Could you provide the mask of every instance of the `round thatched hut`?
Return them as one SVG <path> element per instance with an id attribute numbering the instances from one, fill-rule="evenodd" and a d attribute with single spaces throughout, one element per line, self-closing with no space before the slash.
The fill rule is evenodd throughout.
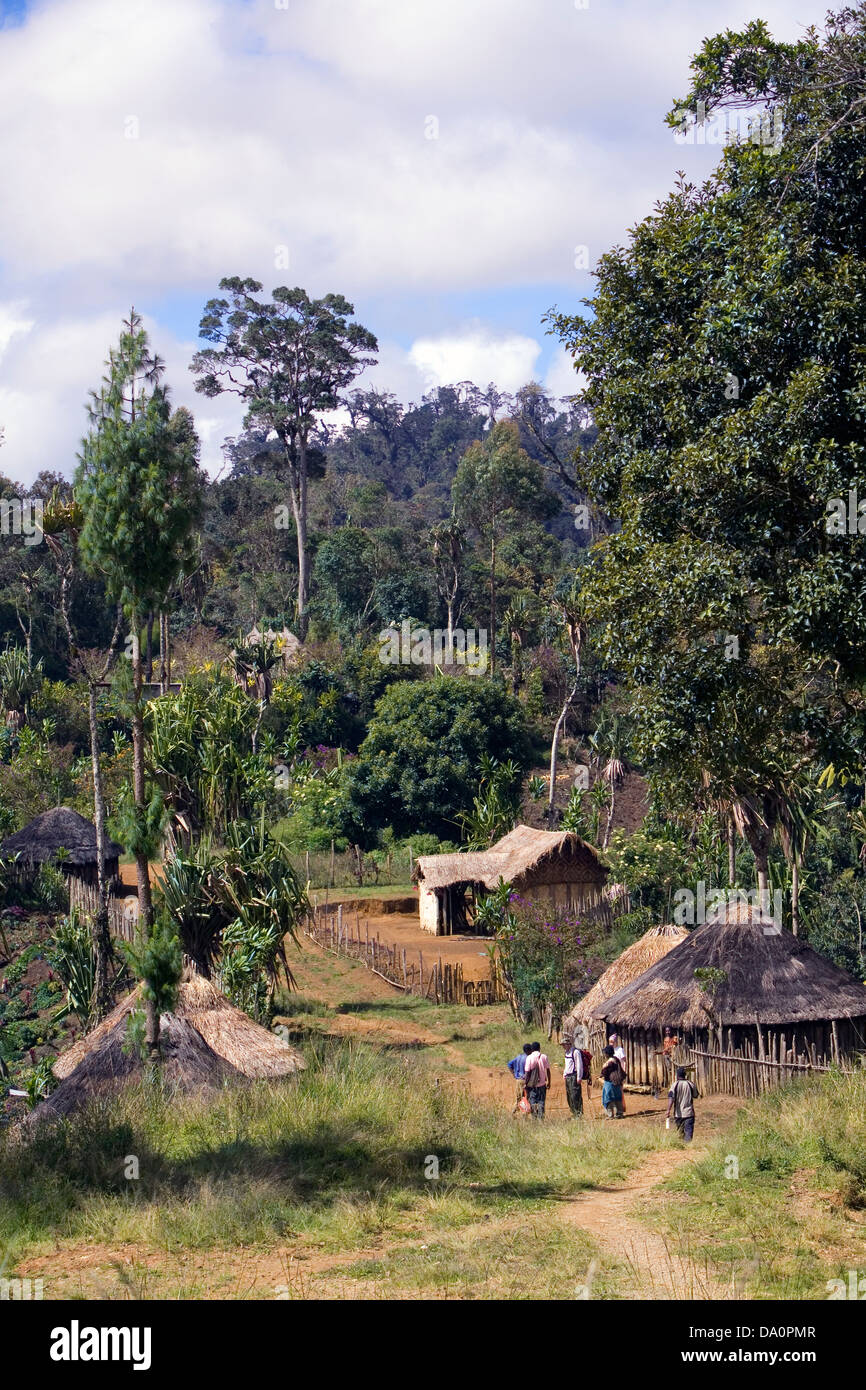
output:
<path id="1" fill-rule="evenodd" d="M 295 1050 L 232 1004 L 212 983 L 196 973 L 189 973 L 180 985 L 175 1009 L 160 1016 L 160 1045 L 163 1081 L 180 1092 L 218 1088 L 228 1081 L 244 1079 L 276 1079 L 295 1074 L 304 1068 L 304 1061 Z M 84 1035 L 56 1060 L 53 1072 L 61 1083 L 32 1114 L 45 1116 L 69 1114 L 95 1096 L 108 1094 L 143 1076 L 143 1064 L 137 1053 L 124 1051 L 129 1015 L 142 1004 L 140 985 L 113 1010 L 92 1032 Z"/>
<path id="2" fill-rule="evenodd" d="M 623 1040 L 631 1080 L 650 1075 L 650 1058 L 661 1049 L 663 1027 L 672 1026 L 681 1041 L 676 1060 L 691 1067 L 701 1091 L 751 1096 L 790 1079 L 837 1065 L 846 1068 L 861 1064 L 866 1050 L 866 988 L 755 907 L 739 902 L 722 910 L 716 919 L 695 930 L 644 973 L 597 1006 L 593 1015 Z"/>
<path id="3" fill-rule="evenodd" d="M 97 847 L 95 826 L 82 815 L 68 807 L 57 807 L 38 816 L 22 829 L 0 842 L 0 860 L 10 861 L 9 872 L 14 879 L 24 882 L 32 879 L 43 864 L 51 864 L 61 869 L 67 878 L 70 895 L 70 907 L 77 907 L 86 912 L 95 911 L 98 905 Z M 124 847 L 109 839 L 105 846 L 105 875 L 109 884 L 118 877 L 119 859 Z"/>
<path id="4" fill-rule="evenodd" d="M 600 977 L 586 995 L 580 999 L 562 1023 L 562 1036 L 574 1039 L 592 1052 L 596 1069 L 600 1069 L 602 1060 L 601 1051 L 607 1040 L 607 1030 L 599 1011 L 608 999 L 638 978 L 683 941 L 690 934 L 683 926 L 665 924 L 650 929 L 638 940 L 624 950 Z M 664 1078 L 662 1059 L 650 1054 L 647 1071 L 631 1078 L 637 1084 L 661 1084 Z"/>

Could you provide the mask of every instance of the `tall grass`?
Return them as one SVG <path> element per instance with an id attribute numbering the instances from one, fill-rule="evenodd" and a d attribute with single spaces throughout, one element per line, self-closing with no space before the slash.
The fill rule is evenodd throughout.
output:
<path id="1" fill-rule="evenodd" d="M 647 1214 L 674 1240 L 687 1242 L 711 1261 L 719 1274 L 745 1297 L 826 1297 L 827 1280 L 853 1267 L 866 1268 L 866 1231 L 860 1214 L 866 1206 L 866 1071 L 849 1076 L 837 1073 L 778 1089 L 743 1110 L 733 1130 L 715 1144 L 705 1159 L 681 1169 L 668 1186 L 675 1199 Z"/>
<path id="2" fill-rule="evenodd" d="M 460 1089 L 439 1086 L 409 1060 L 391 1058 L 365 1047 L 331 1045 L 308 1054 L 308 1069 L 298 1081 L 230 1087 L 209 1097 L 170 1096 L 140 1086 L 94 1104 L 76 1116 L 0 1139 L 0 1240 L 14 1260 L 48 1242 L 85 1239 L 103 1243 L 138 1242 L 157 1249 L 202 1249 L 272 1243 L 276 1238 L 314 1238 L 319 1249 L 360 1250 L 373 1232 L 403 1239 L 437 1222 L 451 1229 L 487 1217 L 541 1211 L 547 1198 L 623 1177 L 654 1140 L 647 1134 L 613 1134 L 600 1123 L 528 1122 L 485 1109 Z"/>

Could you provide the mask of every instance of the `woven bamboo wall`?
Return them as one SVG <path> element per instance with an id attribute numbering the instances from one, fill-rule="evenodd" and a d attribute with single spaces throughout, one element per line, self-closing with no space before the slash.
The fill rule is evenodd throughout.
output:
<path id="1" fill-rule="evenodd" d="M 680 1033 L 680 1043 L 669 1062 L 662 1055 L 662 1029 L 650 1030 L 610 1024 L 606 1032 L 617 1031 L 625 1051 L 631 1084 L 668 1089 L 676 1064 L 685 1066 L 703 1094 L 728 1094 L 745 1097 L 758 1095 L 790 1080 L 838 1066 L 847 1071 L 862 1065 L 866 1052 L 866 1018 L 780 1025 L 751 1025 L 723 1026 Z M 593 1031 L 593 1053 L 605 1040 Z"/>

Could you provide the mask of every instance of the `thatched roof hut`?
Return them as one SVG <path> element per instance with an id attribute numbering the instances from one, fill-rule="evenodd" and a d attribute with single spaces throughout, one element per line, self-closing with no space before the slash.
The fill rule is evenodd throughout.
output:
<path id="1" fill-rule="evenodd" d="M 191 972 L 181 983 L 175 1008 L 161 1016 L 160 1041 L 163 1080 L 178 1091 L 206 1090 L 220 1087 L 227 1081 L 246 1079 L 277 1079 L 295 1074 L 304 1068 L 304 1061 L 296 1051 L 236 1007 L 205 978 Z M 54 1064 L 54 1074 L 62 1084 L 32 1113 L 46 1116 L 68 1114 L 96 1095 L 110 1093 L 144 1074 L 140 1056 L 123 1050 L 129 1016 L 141 1003 L 141 985 L 114 1008 L 93 1031 L 80 1037 Z"/>
<path id="2" fill-rule="evenodd" d="M 98 862 L 96 828 L 90 821 L 69 807 L 61 806 L 42 813 L 21 830 L 9 836 L 0 843 L 0 859 L 9 862 L 9 872 L 18 882 L 31 882 L 42 865 L 49 864 L 61 869 L 67 880 L 70 908 L 78 908 L 84 912 L 95 912 L 98 906 Z M 124 847 L 110 839 L 106 839 L 104 850 L 104 870 L 107 883 L 112 886 L 119 876 L 119 859 Z"/>
<path id="3" fill-rule="evenodd" d="M 580 999 L 563 1022 L 562 1031 L 563 1035 L 573 1036 L 576 1028 L 582 1028 L 592 1039 L 595 1032 L 603 1037 L 605 1031 L 598 1013 L 602 1005 L 612 996 L 642 975 L 683 941 L 689 934 L 684 926 L 665 924 L 650 929 L 635 942 L 624 950 L 599 978 L 587 994 Z"/>
<path id="4" fill-rule="evenodd" d="M 634 1080 L 644 1071 L 654 1074 L 649 1054 L 660 1047 L 663 1026 L 674 1028 L 680 1040 L 679 1061 L 689 1060 L 706 1089 L 753 1094 L 789 1076 L 851 1063 L 866 1051 L 866 988 L 755 907 L 737 902 L 694 931 L 641 975 L 595 1006 L 593 1016 L 620 1035 L 632 1064 L 629 1069 Z"/>
<path id="5" fill-rule="evenodd" d="M 96 827 L 83 816 L 70 808 L 61 806 L 48 811 L 34 818 L 27 826 L 0 842 L 0 859 L 12 859 L 17 856 L 17 864 L 33 869 L 45 863 L 56 864 L 75 870 L 97 865 Z M 105 846 L 106 867 L 114 863 L 115 868 L 124 847 L 108 839 Z"/>
<path id="6" fill-rule="evenodd" d="M 413 875 L 419 885 L 419 904 L 422 927 L 439 935 L 469 928 L 464 897 L 466 891 L 491 891 L 502 879 L 518 892 L 534 898 L 546 898 L 561 904 L 583 909 L 598 908 L 603 902 L 602 893 L 608 872 L 595 849 L 571 831 L 552 832 L 519 825 L 487 850 L 423 856 L 418 858 Z"/>

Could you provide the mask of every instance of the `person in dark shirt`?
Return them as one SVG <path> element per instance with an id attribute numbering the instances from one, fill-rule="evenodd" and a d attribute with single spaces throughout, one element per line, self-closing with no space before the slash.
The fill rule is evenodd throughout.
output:
<path id="1" fill-rule="evenodd" d="M 613 1046 L 609 1045 L 603 1049 L 604 1062 L 601 1071 L 601 1077 L 603 1082 L 602 1103 L 606 1118 L 622 1118 L 624 1114 L 622 1087 L 626 1077 L 625 1064 L 615 1055 Z"/>
<path id="2" fill-rule="evenodd" d="M 686 1080 L 685 1067 L 678 1067 L 675 1081 L 669 1092 L 669 1102 L 666 1118 L 670 1118 L 672 1112 L 678 1130 L 685 1142 L 692 1142 L 695 1119 L 694 1100 L 700 1096 L 694 1081 Z"/>
<path id="3" fill-rule="evenodd" d="M 525 1043 L 521 1052 L 506 1065 L 514 1078 L 517 1089 L 514 1107 L 511 1114 L 516 1113 L 525 1090 L 525 1069 L 526 1059 L 532 1050 L 532 1043 Z"/>

